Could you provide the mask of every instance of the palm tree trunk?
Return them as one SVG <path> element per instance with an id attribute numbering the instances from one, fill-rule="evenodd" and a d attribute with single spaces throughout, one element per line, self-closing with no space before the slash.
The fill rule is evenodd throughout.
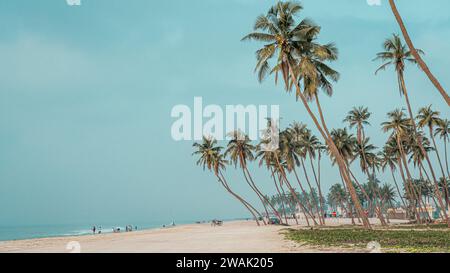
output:
<path id="1" fill-rule="evenodd" d="M 334 155 L 341 170 L 344 169 L 344 164 L 343 159 L 340 155 L 338 150 L 330 135 L 325 133 L 322 128 L 322 127 L 314 114 L 309 106 L 307 101 L 301 90 L 298 82 L 293 71 L 293 69 L 290 63 L 288 63 L 289 71 L 292 81 L 295 85 L 297 94 L 300 97 L 303 104 L 318 130 L 330 148 L 330 152 Z M 349 177 L 345 176 L 344 180 L 347 185 L 349 189 L 350 194 L 355 204 L 357 212 L 363 220 L 364 227 L 368 229 L 372 229 L 370 223 L 366 215 L 365 215 L 357 197 L 356 192 L 353 186 Z M 322 112 L 320 110 L 321 117 L 323 122 Z"/>
<path id="2" fill-rule="evenodd" d="M 342 172 L 340 171 L 341 182 L 342 182 L 344 190 L 346 195 L 345 199 L 347 203 L 348 207 L 348 209 L 346 209 L 347 216 L 347 218 L 349 214 L 350 215 L 352 223 L 352 225 L 354 225 L 356 224 L 354 220 L 353 210 L 352 205 L 348 199 L 348 192 L 343 176 Z M 350 212 L 352 213 L 349 213 Z"/>
<path id="3" fill-rule="evenodd" d="M 318 205 L 320 205 L 320 212 L 319 219 L 321 219 L 323 225 L 325 225 L 324 212 L 324 208 L 323 210 L 324 205 L 323 202 L 323 198 L 319 180 L 318 179 L 314 166 L 312 158 L 310 153 L 309 158 L 311 167 L 316 184 L 318 188 L 319 200 Z M 320 169 L 320 166 L 319 167 Z"/>
<path id="4" fill-rule="evenodd" d="M 268 204 L 271 209 L 274 213 L 277 218 L 279 218 L 279 215 L 277 211 L 266 197 L 259 189 L 256 185 L 246 165 L 245 167 L 245 171 L 246 171 L 249 178 L 252 184 L 259 194 L 263 199 L 264 203 Z M 266 212 L 269 219 L 270 222 L 270 218 L 266 207 Z"/>
<path id="5" fill-rule="evenodd" d="M 292 207 L 291 206 L 289 200 L 287 200 L 287 196 L 285 191 L 282 185 L 282 179 L 281 175 L 279 175 L 280 187 L 282 191 L 282 195 L 284 202 L 285 200 L 286 206 Z M 286 225 L 289 225 L 288 216 L 286 210 L 284 210 Z M 307 218 L 307 224 L 309 227 L 309 221 Z M 305 216 L 306 218 L 306 213 Z"/>
<path id="6" fill-rule="evenodd" d="M 378 197 L 375 197 L 375 212 L 377 215 L 383 227 L 387 225 L 383 215 L 382 212 L 381 207 L 376 199 Z M 372 200 L 371 199 L 365 190 L 358 181 L 350 169 L 348 167 L 348 170 L 353 179 L 364 195 L 368 203 L 371 203 Z"/>
<path id="7" fill-rule="evenodd" d="M 395 176 L 394 172 L 394 168 L 391 166 L 390 165 L 391 172 L 397 191 L 402 202 L 406 209 L 407 207 L 406 203 L 402 195 L 397 182 Z"/>
<path id="8" fill-rule="evenodd" d="M 390 5 L 393 13 L 400 27 L 406 42 L 411 51 L 412 54 L 421 68 L 425 73 L 433 84 L 438 90 L 448 105 L 450 106 L 450 98 L 449 96 L 436 78 L 432 73 L 415 48 L 402 19 L 399 13 L 394 0 L 389 0 Z"/>
<path id="9" fill-rule="evenodd" d="M 319 99 L 316 94 L 315 98 L 320 118 L 325 132 L 328 140 L 328 143 L 331 149 L 330 150 L 335 157 L 341 169 L 342 169 L 344 181 L 346 182 L 348 190 L 352 199 L 355 208 L 359 218 L 362 218 L 363 224 L 366 228 L 371 229 L 371 225 L 366 214 L 365 214 L 363 209 L 361 205 L 351 179 L 345 171 L 346 166 L 344 158 L 340 154 L 330 134 L 325 121 Z"/>
<path id="10" fill-rule="evenodd" d="M 437 157 L 441 170 L 443 178 L 444 188 L 444 194 L 446 206 L 447 208 L 449 205 L 449 194 L 448 190 L 446 174 L 445 174 L 443 166 L 441 159 L 435 140 L 432 127 L 430 127 L 430 134 L 433 144 Z"/>
<path id="11" fill-rule="evenodd" d="M 397 138 L 397 144 L 399 148 L 400 154 L 407 176 L 409 184 L 410 190 L 411 190 L 413 199 L 411 200 L 415 200 L 418 202 L 419 210 L 423 211 L 421 203 L 421 200 L 420 193 L 417 194 L 413 184 L 412 183 L 412 177 L 410 172 L 409 169 L 405 153 L 400 141 L 400 138 L 397 134 L 396 140 Z M 417 214 L 417 219 L 420 224 L 421 220 L 421 217 L 419 212 L 417 212 L 416 205 L 413 206 L 415 207 Z"/>
<path id="12" fill-rule="evenodd" d="M 450 180 L 450 175 L 449 168 L 448 159 L 447 144 L 447 139 L 444 135 L 444 144 L 445 158 L 446 166 L 447 176 Z"/>
<path id="13" fill-rule="evenodd" d="M 417 141 L 422 153 L 424 156 L 430 169 L 432 177 L 433 177 L 436 193 L 440 206 L 442 209 L 447 222 L 448 227 L 450 228 L 450 219 L 447 214 L 447 208 L 444 204 L 439 190 L 439 186 L 436 177 L 435 173 L 430 160 L 427 153 L 424 148 L 422 144 L 422 139 L 418 134 L 417 128 L 416 126 L 414 117 L 409 100 L 409 98 L 404 79 L 403 74 L 399 72 L 399 77 L 401 81 L 401 86 L 403 90 L 408 108 L 408 109 L 412 124 L 413 124 L 414 132 L 417 138 Z"/>
<path id="14" fill-rule="evenodd" d="M 307 183 L 310 190 L 310 196 L 313 197 L 313 188 L 310 182 L 309 177 L 307 173 L 306 168 L 305 168 L 303 159 L 301 159 L 301 162 L 302 168 L 304 172 Z M 320 217 L 320 214 L 318 204 L 312 200 L 314 203 L 314 205 L 317 215 L 319 218 L 320 225 L 322 225 L 322 221 Z M 305 196 L 308 197 L 308 195 Z M 313 213 L 314 215 L 314 212 Z"/>
<path id="15" fill-rule="evenodd" d="M 259 224 L 257 213 L 258 214 L 260 213 L 251 205 L 241 197 L 237 194 L 233 192 L 226 181 L 226 180 L 222 173 L 219 171 L 216 175 L 219 180 L 226 190 L 239 201 L 247 208 L 254 218 L 258 226 L 260 226 L 260 222 Z"/>
<path id="16" fill-rule="evenodd" d="M 313 213 L 313 209 L 311 204 L 309 200 L 309 198 L 307 198 L 308 195 L 305 190 L 301 183 L 301 182 L 297 173 L 294 166 L 293 170 L 294 174 L 294 175 L 304 196 L 306 197 L 306 204 L 308 208 L 309 213 L 314 217 Z"/>
<path id="17" fill-rule="evenodd" d="M 269 214 L 265 203 L 263 199 L 256 188 L 255 188 L 249 180 L 245 171 L 245 167 L 242 168 L 242 169 L 245 179 L 247 183 L 254 192 L 255 192 L 262 204 L 267 216 L 267 218 Z M 262 221 L 264 224 L 265 225 L 267 224 L 263 216 Z"/>
<path id="18" fill-rule="evenodd" d="M 443 178 L 447 177 L 446 176 L 441 159 L 435 140 L 433 132 L 433 128 L 431 127 L 429 127 L 429 130 L 430 136 L 432 140 L 433 146 L 435 150 L 435 151 L 438 161 L 442 174 Z"/>
<path id="19" fill-rule="evenodd" d="M 278 186 L 275 176 L 275 174 L 272 168 L 273 167 L 270 167 L 271 175 L 273 179 L 277 192 L 281 198 L 281 193 Z M 276 215 L 281 223 L 282 223 L 282 214 L 281 216 L 272 205 L 272 209 L 273 207 L 274 211 L 276 211 Z M 286 214 L 284 203 L 284 199 L 281 199 L 282 211 L 283 209 L 285 216 Z M 287 223 L 287 218 L 286 221 Z"/>
<path id="20" fill-rule="evenodd" d="M 314 225 L 318 225 L 318 224 L 315 219 L 306 209 L 302 203 L 299 199 L 295 191 L 288 180 L 284 169 L 281 164 L 277 155 L 275 153 L 275 157 L 277 165 L 282 176 L 288 188 L 293 196 L 294 200 L 295 199 L 302 210 L 304 214 L 307 221 L 309 227 L 309 221 L 307 217 L 307 213 L 311 217 L 314 223 Z"/>

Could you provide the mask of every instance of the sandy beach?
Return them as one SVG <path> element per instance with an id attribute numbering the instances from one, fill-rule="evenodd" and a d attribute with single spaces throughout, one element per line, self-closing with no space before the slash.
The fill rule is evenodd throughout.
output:
<path id="1" fill-rule="evenodd" d="M 235 221 L 231 222 L 225 222 L 223 226 L 213 228 L 209 223 L 184 225 L 171 228 L 146 230 L 126 233 L 95 235 L 24 240 L 0 242 L 0 253 L 69 253 L 74 250 L 68 246 L 74 245 L 80 247 L 79 251 L 83 253 L 296 253 L 327 252 L 357 252 L 362 250 L 342 249 L 323 249 L 302 245 L 286 240 L 281 231 L 287 227 L 279 226 L 263 226 L 257 227 L 253 221 Z M 337 225 L 350 224 L 350 219 L 330 219 L 327 225 Z M 302 226 L 290 226 L 294 228 L 305 228 Z"/>

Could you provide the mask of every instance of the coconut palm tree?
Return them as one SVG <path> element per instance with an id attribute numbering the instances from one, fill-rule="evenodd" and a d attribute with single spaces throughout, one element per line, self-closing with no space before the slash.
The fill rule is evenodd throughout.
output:
<path id="1" fill-rule="evenodd" d="M 294 172 L 295 176 L 303 194 L 307 196 L 307 194 L 302 185 L 298 175 L 296 171 L 296 167 L 300 164 L 298 156 L 298 147 L 295 139 L 299 136 L 292 134 L 289 130 L 285 130 L 280 133 L 280 138 L 279 147 L 281 159 L 285 162 L 285 168 L 289 173 Z M 314 214 L 312 210 L 312 206 L 308 198 L 306 202 L 308 209 L 305 208 L 305 214 L 308 214 L 313 220 L 314 224 L 317 224 Z M 286 175 L 284 175 L 287 185 L 290 191 L 294 198 L 296 196 L 292 193 L 295 191 L 288 180 Z M 302 201 L 301 203 L 299 199 L 299 205 L 303 207 Z M 312 186 L 308 183 L 310 187 Z"/>
<path id="2" fill-rule="evenodd" d="M 299 156 L 302 157 L 303 155 L 299 152 L 300 150 L 296 141 L 297 135 L 287 130 L 283 130 L 280 135 L 281 158 L 286 162 L 286 170 L 290 173 L 294 173 L 295 177 L 304 197 L 308 195 L 305 189 L 302 184 L 299 176 L 295 168 L 300 165 L 300 161 Z M 312 205 L 309 201 L 309 199 L 305 199 L 307 208 L 309 213 L 315 218 Z M 311 191 L 311 185 L 307 179 Z M 318 211 L 318 208 L 315 210 Z"/>
<path id="3" fill-rule="evenodd" d="M 437 148 L 436 142 L 434 136 L 434 128 L 438 126 L 442 121 L 440 117 L 439 118 L 440 112 L 432 110 L 431 105 L 430 106 L 421 108 L 417 117 L 418 123 L 418 127 L 423 129 L 426 127 L 428 128 L 429 132 L 438 161 L 441 169 L 442 175 L 444 177 L 446 176 L 438 149 Z"/>
<path id="4" fill-rule="evenodd" d="M 255 69 L 258 73 L 258 78 L 261 82 L 269 73 L 274 73 L 276 83 L 278 79 L 278 74 L 281 73 L 287 91 L 291 90 L 292 86 L 295 86 L 297 100 L 299 97 L 315 125 L 336 158 L 340 170 L 345 170 L 345 163 L 334 144 L 328 131 L 318 97 L 318 89 L 324 90 L 329 96 L 333 93 L 331 81 L 335 81 L 340 77 L 338 73 L 325 64 L 325 62 L 337 60 L 337 48 L 332 44 L 320 45 L 317 41 L 317 37 L 321 29 L 308 20 L 303 20 L 296 24 L 295 17 L 302 8 L 300 4 L 290 1 L 280 2 L 269 9 L 267 15 L 262 15 L 257 18 L 254 27 L 254 32 L 247 35 L 241 40 L 257 40 L 267 44 L 256 52 L 257 58 L 257 64 Z M 357 212 L 363 220 L 364 226 L 370 229 L 370 224 L 361 207 L 349 176 L 344 173 L 343 177 L 355 205 Z M 321 123 L 310 108 L 308 103 L 311 99 L 315 99 L 318 109 Z M 271 69 L 268 61 L 276 57 L 275 67 Z M 303 84 L 303 90 L 299 87 Z"/>
<path id="5" fill-rule="evenodd" d="M 309 157 L 310 161 L 316 184 L 319 187 L 317 175 L 313 164 L 312 159 L 316 154 L 315 150 L 321 144 L 318 140 L 304 124 L 294 123 L 286 130 L 282 132 L 282 139 L 286 139 L 288 145 L 282 145 L 287 148 L 288 148 L 292 154 L 286 153 L 286 157 L 294 158 L 287 161 L 293 163 L 288 170 L 293 171 L 301 189 L 303 194 L 306 195 L 306 193 L 302 186 L 298 175 L 295 169 L 296 166 L 301 166 L 311 194 L 314 192 L 314 188 L 311 183 L 305 166 L 305 160 Z M 321 203 L 319 201 L 314 207 L 319 218 L 320 224 L 325 224 L 323 217 L 324 213 L 320 207 Z M 308 199 L 307 199 L 309 206 L 312 206 Z M 319 189 L 320 193 L 321 193 L 321 189 Z M 320 197 L 323 198 L 321 194 Z"/>
<path id="6" fill-rule="evenodd" d="M 328 196 L 327 195 L 328 202 L 330 206 L 335 208 L 339 207 L 345 211 L 347 215 L 348 213 L 347 208 L 346 208 L 345 204 L 348 200 L 347 198 L 347 194 L 345 190 L 342 186 L 341 184 L 334 184 L 330 189 Z"/>
<path id="7" fill-rule="evenodd" d="M 397 8 L 394 0 L 389 0 L 390 5 L 393 13 L 399 25 L 403 35 L 409 48 L 411 53 L 421 68 L 425 73 L 433 84 L 438 90 L 448 105 L 450 106 L 450 97 L 430 70 L 426 64 L 423 60 L 420 55 L 421 51 L 415 48 L 407 30 L 405 26 L 402 18 Z"/>
<path id="8" fill-rule="evenodd" d="M 376 60 L 381 60 L 383 64 L 375 73 L 385 69 L 390 66 L 394 66 L 397 75 L 400 94 L 404 95 L 413 130 L 412 131 L 423 154 L 426 162 L 430 170 L 436 189 L 438 188 L 438 182 L 432 165 L 427 152 L 425 150 L 422 144 L 422 140 L 416 125 L 407 90 L 404 78 L 404 73 L 407 63 L 417 64 L 416 59 L 412 57 L 412 52 L 408 50 L 399 36 L 394 34 L 392 38 L 387 39 L 384 43 L 384 51 L 377 54 Z M 444 205 L 440 194 L 438 191 L 438 200 L 442 208 Z M 424 51 L 417 50 L 421 55 Z M 450 219 L 448 219 L 449 228 L 450 226 Z"/>
<path id="9" fill-rule="evenodd" d="M 446 165 L 447 177 L 449 177 L 450 178 L 449 166 L 448 162 L 447 143 L 449 139 L 450 135 L 450 120 L 446 119 L 444 119 L 440 121 L 435 131 L 435 136 L 438 136 L 443 140 L 444 144 L 445 159 Z"/>
<path id="10" fill-rule="evenodd" d="M 400 158 L 399 167 L 403 165 L 407 175 L 407 179 L 405 184 L 405 188 L 407 192 L 409 192 L 408 196 L 409 200 L 417 200 L 420 205 L 420 199 L 414 189 L 412 182 L 412 176 L 408 166 L 404 144 L 405 139 L 407 139 L 409 131 L 411 133 L 411 119 L 406 118 L 403 110 L 397 109 L 388 113 L 389 121 L 383 122 L 382 127 L 384 132 L 391 132 L 390 138 L 395 140 L 399 152 Z M 415 213 L 419 223 L 421 218 L 414 205 Z M 402 169 L 400 173 L 403 173 Z"/>
<path id="11" fill-rule="evenodd" d="M 218 180 L 227 191 L 240 202 L 244 205 L 253 216 L 258 226 L 260 225 L 258 219 L 261 215 L 259 213 L 250 203 L 246 201 L 232 190 L 229 185 L 223 174 L 223 170 L 224 171 L 228 163 L 221 152 L 223 148 L 217 145 L 217 141 L 214 139 L 206 137 L 203 137 L 203 143 L 194 143 L 193 147 L 197 149 L 192 155 L 198 155 L 199 157 L 197 164 L 203 167 L 203 171 L 207 169 L 213 172 L 218 179 Z"/>
<path id="12" fill-rule="evenodd" d="M 271 208 L 275 215 L 277 213 L 275 208 L 273 208 L 268 200 L 265 200 L 265 196 L 257 186 L 254 181 L 248 169 L 248 161 L 253 161 L 255 158 L 253 153 L 256 148 L 251 144 L 251 141 L 248 136 L 239 131 L 235 131 L 230 133 L 231 139 L 228 144 L 225 152 L 225 156 L 230 158 L 230 162 L 235 165 L 236 168 L 238 166 L 242 169 L 244 177 L 247 183 L 250 187 L 256 194 L 260 200 L 264 208 L 267 217 L 270 217 L 266 204 L 272 207 Z"/>
<path id="13" fill-rule="evenodd" d="M 405 208 L 407 207 L 406 203 L 401 193 L 400 188 L 395 177 L 396 163 L 396 157 L 398 157 L 394 154 L 397 152 L 396 146 L 392 147 L 387 144 L 383 147 L 383 150 L 379 153 L 379 157 L 381 161 L 382 172 L 383 171 L 384 172 L 387 167 L 389 167 L 395 186 L 399 197 Z"/>
<path id="14" fill-rule="evenodd" d="M 359 106 L 361 107 L 355 107 L 350 111 L 349 112 L 344 120 L 345 123 L 346 121 L 349 125 L 350 129 L 353 129 L 355 126 L 357 130 L 357 140 L 360 145 L 365 137 L 364 130 L 364 126 L 369 126 L 370 124 L 368 121 L 371 115 L 367 107 Z"/>

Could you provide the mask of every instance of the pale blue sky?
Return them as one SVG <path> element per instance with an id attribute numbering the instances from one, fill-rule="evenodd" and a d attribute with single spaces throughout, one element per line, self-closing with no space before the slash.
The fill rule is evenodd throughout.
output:
<path id="1" fill-rule="evenodd" d="M 195 166 L 190 142 L 173 142 L 170 136 L 171 108 L 178 103 L 192 105 L 194 96 L 202 96 L 205 103 L 224 104 L 280 104 L 284 126 L 294 119 L 311 124 L 302 106 L 269 80 L 259 86 L 253 73 L 256 44 L 240 42 L 241 37 L 250 31 L 256 17 L 267 10 L 275 1 L 261 0 L 177 0 L 159 1 L 137 0 L 82 0 L 81 7 L 69 7 L 64 0 L 31 1 L 27 0 L 1 0 L 0 8 L 0 225 L 16 225 L 74 223 L 125 222 L 153 220 L 168 221 L 172 219 L 189 220 L 246 216 L 245 210 L 221 189 L 213 177 Z M 332 99 L 322 98 L 330 127 L 340 127 L 346 113 L 352 106 L 365 105 L 373 112 L 372 126 L 366 130 L 377 146 L 381 146 L 386 137 L 378 130 L 386 112 L 404 105 L 397 91 L 394 73 L 389 70 L 375 77 L 374 72 L 378 64 L 371 61 L 380 49 L 383 40 L 398 29 L 385 0 L 380 7 L 369 7 L 365 0 L 304 0 L 304 15 L 313 19 L 323 27 L 321 42 L 336 42 L 340 52 L 340 60 L 333 65 L 342 75 Z M 450 62 L 450 2 L 446 0 L 397 0 L 417 47 L 427 51 L 425 59 L 446 88 L 450 89 L 448 66 Z M 428 80 L 415 67 L 407 69 L 406 79 L 414 108 L 432 104 L 448 118 L 450 111 Z M 242 181 L 240 174 L 230 169 L 228 173 L 234 187 L 251 200 L 255 200 Z M 327 165 L 322 178 L 326 186 L 339 182 L 337 172 Z M 273 191 L 265 171 L 259 170 L 255 176 L 266 192 Z"/>

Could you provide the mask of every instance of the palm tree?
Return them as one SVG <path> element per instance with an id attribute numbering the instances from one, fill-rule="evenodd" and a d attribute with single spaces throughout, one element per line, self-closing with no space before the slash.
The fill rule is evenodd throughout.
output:
<path id="1" fill-rule="evenodd" d="M 357 140 L 360 145 L 362 141 L 365 137 L 364 130 L 364 126 L 369 125 L 368 119 L 370 118 L 371 114 L 368 109 L 369 108 L 361 106 L 359 107 L 355 107 L 348 113 L 346 119 L 345 117 L 344 122 L 348 122 L 350 129 L 357 128 Z"/>
<path id="2" fill-rule="evenodd" d="M 288 145 L 281 145 L 284 147 L 290 149 L 285 152 L 288 164 L 288 171 L 293 171 L 301 189 L 304 195 L 307 195 L 301 184 L 299 177 L 294 167 L 301 165 L 311 194 L 314 190 L 314 189 L 310 181 L 305 165 L 305 161 L 309 155 L 309 157 L 316 184 L 319 187 L 320 197 L 323 198 L 315 169 L 313 165 L 312 159 L 316 154 L 315 150 L 321 144 L 318 140 L 304 124 L 294 123 L 286 130 L 282 132 L 282 139 L 286 139 Z M 324 212 L 321 207 L 322 203 L 319 202 L 315 204 L 316 213 L 319 218 L 320 224 L 325 224 L 323 217 Z M 312 207 L 308 198 L 307 200 L 307 204 Z"/>
<path id="3" fill-rule="evenodd" d="M 340 77 L 338 73 L 324 63 L 328 61 L 333 61 L 337 59 L 337 50 L 333 44 L 320 45 L 316 41 L 321 28 L 307 20 L 303 20 L 297 25 L 293 17 L 303 8 L 300 4 L 288 1 L 280 2 L 269 9 L 267 15 L 262 15 L 257 18 L 254 27 L 254 32 L 247 35 L 241 40 L 254 40 L 265 42 L 265 46 L 257 51 L 257 64 L 255 69 L 258 73 L 258 77 L 261 82 L 269 73 L 275 73 L 275 79 L 277 83 L 279 73 L 281 72 L 286 90 L 290 91 L 293 84 L 296 90 L 296 97 L 300 99 L 312 120 L 334 155 L 341 170 L 345 170 L 345 163 L 334 144 L 328 131 L 318 97 L 318 90 L 323 89 L 328 95 L 332 95 L 332 86 L 330 80 L 335 81 Z M 357 212 L 363 220 L 365 228 L 370 228 L 370 224 L 362 209 L 349 176 L 345 174 L 343 176 L 355 205 Z M 310 99 L 315 99 L 321 120 L 321 124 L 307 103 Z M 276 55 L 277 62 L 274 68 L 270 68 L 269 61 Z M 303 93 L 300 86 L 303 82 Z"/>
<path id="4" fill-rule="evenodd" d="M 448 105 L 450 106 L 450 98 L 449 96 L 436 78 L 432 73 L 426 64 L 423 60 L 420 55 L 420 50 L 417 50 L 414 46 L 402 19 L 399 12 L 397 8 L 394 0 L 389 0 L 390 5 L 394 15 L 400 27 L 407 44 L 410 49 L 411 53 L 421 68 L 425 73 L 433 84 L 438 90 Z"/>
<path id="5" fill-rule="evenodd" d="M 430 106 L 421 108 L 417 117 L 418 123 L 419 128 L 423 128 L 428 127 L 429 131 L 429 134 L 431 138 L 436 155 L 441 169 L 442 175 L 444 177 L 446 176 L 438 149 L 435 141 L 434 134 L 434 127 L 439 125 L 442 121 L 440 117 L 439 118 L 440 112 L 434 111 L 431 108 L 431 104 Z"/>
<path id="6" fill-rule="evenodd" d="M 449 139 L 450 135 L 450 122 L 448 119 L 444 119 L 439 122 L 437 127 L 435 131 L 435 136 L 439 135 L 439 136 L 444 142 L 445 159 L 446 165 L 447 177 L 449 177 L 450 178 L 449 166 L 448 162 L 447 143 Z"/>
<path id="7" fill-rule="evenodd" d="M 265 211 L 268 218 L 270 217 L 266 204 L 270 205 L 275 215 L 277 212 L 273 207 L 268 200 L 265 200 L 265 196 L 259 189 L 255 183 L 248 169 L 248 165 L 247 161 L 251 161 L 255 160 L 253 152 L 255 148 L 251 143 L 251 141 L 248 136 L 238 131 L 230 132 L 231 139 L 228 144 L 225 152 L 225 156 L 230 158 L 230 162 L 234 164 L 237 168 L 237 164 L 242 169 L 244 177 L 247 183 L 250 187 L 256 194 L 260 200 L 263 206 Z"/>
<path id="8" fill-rule="evenodd" d="M 291 185 L 285 174 L 284 169 L 286 169 L 289 173 L 294 172 L 295 176 L 303 194 L 307 195 L 302 185 L 298 175 L 296 171 L 296 168 L 299 164 L 298 152 L 296 144 L 294 137 L 298 137 L 287 130 L 280 132 L 280 140 L 279 144 L 280 156 L 284 162 L 285 166 L 282 173 L 284 178 L 291 193 L 295 197 L 294 193 L 294 189 Z M 304 209 L 305 214 L 308 214 L 312 219 L 315 225 L 317 223 L 314 214 L 312 211 L 312 206 L 308 199 L 306 203 L 308 208 L 309 209 Z M 303 206 L 302 202 L 298 201 L 299 205 Z M 312 186 L 308 183 L 310 187 Z M 306 219 L 307 219 L 306 215 L 305 215 Z"/>
<path id="9" fill-rule="evenodd" d="M 296 170 L 296 166 L 299 166 L 300 164 L 299 156 L 303 156 L 299 152 L 298 142 L 297 141 L 298 135 L 295 134 L 295 131 L 285 130 L 280 133 L 280 155 L 282 159 L 286 164 L 286 170 L 290 173 L 294 173 L 296 179 L 301 191 L 304 196 L 308 196 L 301 182 Z M 307 198 L 305 201 L 309 214 L 315 219 L 314 213 L 312 209 L 312 205 Z M 303 126 L 299 125 L 295 128 L 297 129 Z M 311 190 L 311 185 L 308 180 L 308 184 Z M 318 213 L 318 208 L 316 210 Z"/>
<path id="10" fill-rule="evenodd" d="M 420 205 L 420 200 L 416 193 L 412 184 L 412 176 L 407 163 L 406 155 L 404 147 L 404 141 L 408 136 L 408 134 L 411 130 L 411 120 L 406 118 L 403 110 L 398 109 L 388 113 L 388 117 L 390 120 L 382 123 L 382 127 L 384 132 L 391 132 L 390 138 L 395 140 L 399 153 L 400 158 L 399 167 L 404 166 L 407 175 L 407 179 L 405 184 L 405 188 L 408 194 L 408 200 L 417 200 Z M 415 213 L 418 220 L 420 223 L 420 215 L 417 211 L 416 205 L 414 207 Z M 399 172 L 403 173 L 402 168 Z"/>
<path id="11" fill-rule="evenodd" d="M 258 226 L 260 225 L 258 219 L 259 214 L 257 210 L 249 203 L 233 191 L 232 191 L 223 174 L 223 171 L 228 163 L 223 157 L 223 154 L 221 154 L 222 147 L 217 146 L 217 141 L 211 138 L 203 137 L 203 143 L 194 143 L 193 145 L 197 150 L 192 154 L 200 156 L 196 164 L 203 167 L 203 171 L 207 169 L 213 172 L 218 179 L 218 180 L 227 191 L 240 202 L 246 207 L 253 216 Z"/>
<path id="12" fill-rule="evenodd" d="M 412 127 L 420 149 L 421 149 L 431 173 L 436 189 L 438 188 L 438 182 L 432 165 L 427 153 L 422 145 L 422 141 L 417 129 L 407 90 L 404 78 L 404 71 L 407 63 L 417 64 L 416 58 L 412 57 L 412 52 L 407 50 L 407 47 L 402 42 L 399 36 L 394 34 L 392 38 L 387 39 L 384 43 L 384 47 L 385 51 L 378 53 L 375 59 L 383 61 L 383 65 L 376 71 L 385 70 L 389 66 L 394 65 L 397 75 L 400 94 L 405 96 L 408 111 L 411 121 Z M 440 205 L 443 209 L 444 205 L 440 192 L 437 191 L 438 199 Z M 450 220 L 447 216 L 444 210 L 449 227 L 450 227 Z M 417 49 L 417 53 L 423 54 L 423 51 Z"/>
<path id="13" fill-rule="evenodd" d="M 390 147 L 388 143 L 383 147 L 383 149 L 379 154 L 379 156 L 381 160 L 381 165 L 383 172 L 388 167 L 389 167 L 395 186 L 399 197 L 404 206 L 407 207 L 407 206 L 404 199 L 402 195 L 396 179 L 395 177 L 396 163 L 396 157 L 395 153 L 399 150 L 394 146 L 393 148 L 391 145 Z"/>
<path id="14" fill-rule="evenodd" d="M 347 194 L 344 188 L 339 184 L 334 184 L 330 189 L 327 199 L 330 206 L 335 208 L 340 207 L 349 214 L 344 204 L 348 201 L 347 196 Z"/>

